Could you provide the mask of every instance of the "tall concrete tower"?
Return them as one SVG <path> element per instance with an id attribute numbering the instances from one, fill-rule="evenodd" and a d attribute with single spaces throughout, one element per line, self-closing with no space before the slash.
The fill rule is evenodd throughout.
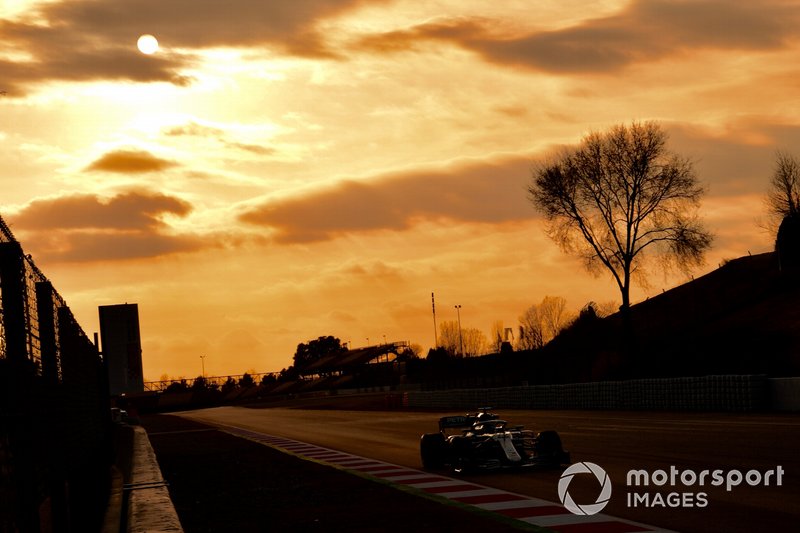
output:
<path id="1" fill-rule="evenodd" d="M 139 324 L 138 304 L 119 304 L 99 307 L 99 316 L 102 353 L 108 370 L 109 384 L 109 391 L 111 395 L 140 392 L 144 391 L 142 363 L 142 355 Z"/>

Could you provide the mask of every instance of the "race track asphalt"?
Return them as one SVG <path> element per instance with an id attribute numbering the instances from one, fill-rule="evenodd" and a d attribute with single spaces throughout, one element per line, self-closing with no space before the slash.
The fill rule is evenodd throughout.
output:
<path id="1" fill-rule="evenodd" d="M 150 415 L 142 417 L 142 424 L 146 429 L 185 532 L 366 532 L 405 533 L 416 532 L 527 531 L 520 522 L 503 521 L 494 515 L 484 515 L 417 496 L 322 465 L 279 452 L 267 446 L 234 436 L 202 423 L 171 415 Z"/>
<path id="2" fill-rule="evenodd" d="M 562 411 L 510 411 L 499 413 L 513 424 L 518 423 L 535 430 L 554 429 L 558 431 L 574 462 L 589 461 L 601 466 L 609 475 L 614 487 L 611 499 L 603 512 L 616 517 L 687 533 L 704 532 L 748 533 L 755 531 L 796 531 L 800 520 L 800 463 L 797 452 L 800 447 L 800 417 L 796 414 L 744 413 L 705 413 Z M 308 409 L 223 407 L 182 413 L 181 416 L 205 423 L 234 426 L 266 434 L 284 437 L 411 468 L 419 468 L 419 434 L 435 430 L 438 416 L 449 413 L 394 411 L 357 411 Z M 779 466 L 784 470 L 781 485 L 773 474 L 769 486 L 748 486 L 743 478 L 736 487 L 712 486 L 710 473 L 704 486 L 678 480 L 675 485 L 641 487 L 625 486 L 630 470 L 645 470 L 651 473 L 679 471 L 702 476 L 704 471 L 761 475 Z M 486 474 L 464 478 L 483 485 L 552 502 L 558 502 L 559 470 L 534 472 Z M 600 488 L 594 477 L 577 476 L 568 489 L 579 502 L 595 502 Z M 629 497 L 651 497 L 651 504 L 629 505 Z"/>

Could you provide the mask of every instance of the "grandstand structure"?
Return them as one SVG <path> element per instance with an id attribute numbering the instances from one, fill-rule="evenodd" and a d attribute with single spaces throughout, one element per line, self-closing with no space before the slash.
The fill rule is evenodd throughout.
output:
<path id="1" fill-rule="evenodd" d="M 387 343 L 348 350 L 324 357 L 298 370 L 300 375 L 306 378 L 315 378 L 353 374 L 370 366 L 395 362 L 410 351 L 410 343 L 405 341 Z"/>
<path id="2" fill-rule="evenodd" d="M 164 407 L 170 401 L 169 407 L 175 407 L 176 399 L 168 396 L 184 395 L 181 401 L 188 405 L 198 399 L 191 397 L 210 390 L 222 393 L 216 400 L 223 403 L 227 402 L 280 397 L 286 395 L 328 393 L 346 389 L 362 389 L 398 385 L 403 373 L 403 362 L 415 356 L 409 341 L 398 341 L 337 352 L 286 374 L 276 372 L 247 374 L 250 385 L 244 385 L 246 375 L 210 376 L 199 376 L 193 379 L 183 378 L 144 382 L 145 394 L 159 394 L 150 408 Z M 236 387 L 226 390 L 225 384 L 235 383 Z"/>
<path id="3" fill-rule="evenodd" d="M 314 391 L 331 390 L 352 387 L 362 387 L 396 385 L 402 373 L 401 366 L 403 362 L 414 356 L 410 343 L 406 341 L 386 343 L 348 350 L 323 357 L 304 367 L 297 369 L 300 379 L 293 383 L 285 383 L 273 392 L 283 392 L 283 389 L 292 390 Z"/>

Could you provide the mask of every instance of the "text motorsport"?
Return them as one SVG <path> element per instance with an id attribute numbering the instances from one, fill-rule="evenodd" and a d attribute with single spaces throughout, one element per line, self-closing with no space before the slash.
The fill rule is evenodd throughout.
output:
<path id="1" fill-rule="evenodd" d="M 726 471 L 719 469 L 712 470 L 706 469 L 699 472 L 690 469 L 680 470 L 673 464 L 668 471 L 656 470 L 651 473 L 644 469 L 628 471 L 626 480 L 629 491 L 627 495 L 627 506 L 655 508 L 659 507 L 682 508 L 696 507 L 703 508 L 709 505 L 708 494 L 704 491 L 675 491 L 664 494 L 657 492 L 631 492 L 632 487 L 666 486 L 671 487 L 724 487 L 728 493 L 744 483 L 752 487 L 759 486 L 782 486 L 785 471 L 780 465 L 763 473 L 752 468 L 745 473 L 736 469 Z"/>
<path id="2" fill-rule="evenodd" d="M 699 487 L 724 487 L 728 493 L 744 483 L 751 487 L 762 486 L 782 486 L 785 469 L 781 466 L 763 472 L 753 469 L 743 472 L 739 470 L 706 469 L 698 472 L 690 469 L 679 470 L 674 464 L 667 470 L 656 470 L 651 473 L 646 469 L 629 470 L 626 477 L 627 490 L 627 507 L 662 508 L 703 508 L 709 505 L 708 493 L 703 490 L 676 490 L 666 493 L 648 490 L 648 487 L 692 488 Z M 561 502 L 571 513 L 578 515 L 593 515 L 598 513 L 608 504 L 611 497 L 611 480 L 603 468 L 587 461 L 568 466 L 559 480 L 558 492 Z M 568 490 L 573 477 L 582 474 L 593 474 L 603 489 L 595 502 L 580 504 L 574 501 Z"/>

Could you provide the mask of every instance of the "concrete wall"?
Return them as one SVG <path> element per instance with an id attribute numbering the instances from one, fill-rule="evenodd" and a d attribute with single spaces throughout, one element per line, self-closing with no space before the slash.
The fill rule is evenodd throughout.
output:
<path id="1" fill-rule="evenodd" d="M 140 427 L 134 427 L 133 452 L 130 482 L 123 488 L 128 492 L 127 507 L 127 529 L 128 533 L 163 532 L 170 532 L 181 533 L 183 530 L 171 500 L 167 485 L 163 478 L 154 452 L 151 446 L 145 430 Z"/>
<path id="2" fill-rule="evenodd" d="M 776 378 L 769 380 L 770 388 L 770 403 L 773 409 L 779 411 L 800 411 L 800 378 Z"/>

